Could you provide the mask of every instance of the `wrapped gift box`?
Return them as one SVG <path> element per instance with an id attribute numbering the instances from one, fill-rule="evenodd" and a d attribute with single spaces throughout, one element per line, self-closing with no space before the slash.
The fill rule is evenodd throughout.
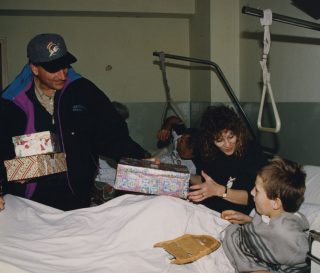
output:
<path id="1" fill-rule="evenodd" d="M 186 166 L 170 164 L 156 164 L 153 162 L 145 160 L 127 159 L 122 159 L 117 166 L 117 173 L 114 187 L 115 189 L 159 195 L 168 195 L 183 198 L 187 198 L 187 196 L 189 185 L 190 174 Z"/>
<path id="2" fill-rule="evenodd" d="M 7 180 L 10 181 L 21 180 L 33 178 L 52 174 L 57 173 L 64 172 L 67 170 L 66 157 L 65 153 L 52 153 L 50 154 L 44 154 L 25 157 L 16 158 L 11 160 L 5 160 L 4 163 L 6 168 L 7 176 Z"/>
<path id="3" fill-rule="evenodd" d="M 40 132 L 12 137 L 12 141 L 14 145 L 15 153 L 17 157 L 23 157 L 41 154 L 51 153 L 55 153 L 60 152 L 59 146 L 55 134 L 49 131 Z"/>

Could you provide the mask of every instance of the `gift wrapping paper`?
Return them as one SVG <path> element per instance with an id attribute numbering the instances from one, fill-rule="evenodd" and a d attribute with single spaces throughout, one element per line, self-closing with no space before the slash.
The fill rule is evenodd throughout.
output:
<path id="1" fill-rule="evenodd" d="M 125 159 L 120 161 L 117 167 L 117 174 L 114 188 L 116 189 L 158 195 L 168 195 L 186 199 L 188 191 L 190 175 L 186 166 L 171 164 L 155 164 L 152 162 L 144 160 L 129 159 Z"/>
<path id="2" fill-rule="evenodd" d="M 57 173 L 64 172 L 67 170 L 66 157 L 65 153 L 53 153 L 49 154 L 44 154 L 17 158 L 9 160 L 5 160 L 4 163 L 6 168 L 7 176 L 7 180 L 10 181 L 21 180 L 33 178 L 52 174 Z"/>
<path id="3" fill-rule="evenodd" d="M 17 157 L 23 157 L 41 154 L 60 152 L 59 146 L 55 134 L 49 131 L 40 132 L 12 137 L 12 141 L 14 146 L 15 153 Z"/>

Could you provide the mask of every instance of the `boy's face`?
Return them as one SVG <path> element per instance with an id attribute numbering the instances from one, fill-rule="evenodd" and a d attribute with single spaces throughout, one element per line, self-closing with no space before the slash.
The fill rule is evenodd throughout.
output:
<path id="1" fill-rule="evenodd" d="M 255 183 L 255 187 L 251 190 L 251 194 L 254 198 L 254 199 L 256 210 L 259 214 L 265 215 L 270 217 L 272 216 L 273 208 L 273 200 L 269 199 L 263 186 L 263 181 L 261 177 L 257 175 Z"/>
<path id="2" fill-rule="evenodd" d="M 177 148 L 176 148 L 179 155 L 182 159 L 191 159 L 193 157 L 193 153 L 192 149 L 188 148 L 187 142 L 190 135 L 182 135 L 177 141 Z"/>

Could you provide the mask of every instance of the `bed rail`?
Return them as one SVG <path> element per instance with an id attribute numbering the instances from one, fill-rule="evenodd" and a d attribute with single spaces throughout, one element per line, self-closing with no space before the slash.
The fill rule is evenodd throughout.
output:
<path id="1" fill-rule="evenodd" d="M 318 31 L 320 31 L 320 24 L 304 20 L 275 13 L 273 13 L 272 16 L 272 20 L 275 21 L 292 25 L 296 26 L 310 29 Z M 243 15 L 244 14 L 250 15 L 258 17 L 264 17 L 263 10 L 252 8 L 247 6 L 243 6 L 242 11 Z"/>
<path id="2" fill-rule="evenodd" d="M 232 102 L 235 106 L 236 107 L 239 114 L 243 119 L 246 124 L 251 135 L 253 139 L 256 139 L 256 137 L 253 129 L 242 107 L 241 106 L 239 101 L 230 85 L 220 67 L 214 62 L 206 60 L 181 56 L 177 55 L 167 54 L 163 52 L 153 52 L 153 55 L 158 57 L 161 55 L 168 59 L 172 59 L 189 62 L 194 63 L 202 64 L 208 66 L 210 66 L 216 73 L 218 77 L 221 81 L 224 88 Z"/>
<path id="3" fill-rule="evenodd" d="M 320 232 L 314 230 L 310 230 L 309 235 L 309 251 L 307 255 L 311 262 L 313 262 L 315 263 L 311 265 L 312 272 L 319 272 L 317 271 L 313 271 L 313 266 L 316 266 L 317 263 L 317 268 L 320 269 L 320 257 L 316 257 L 314 254 L 313 245 L 314 241 L 318 241 L 316 242 L 320 244 Z M 318 252 L 317 254 L 319 254 Z"/>

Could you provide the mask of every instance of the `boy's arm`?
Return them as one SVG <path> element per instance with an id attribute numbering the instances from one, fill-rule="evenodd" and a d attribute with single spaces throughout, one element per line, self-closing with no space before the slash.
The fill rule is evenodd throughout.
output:
<path id="1" fill-rule="evenodd" d="M 226 210 L 221 213 L 221 218 L 227 220 L 232 223 L 235 224 L 244 224 L 252 221 L 252 217 L 241 212 L 240 212 L 233 210 Z M 264 272 L 266 271 L 261 271 Z"/>

